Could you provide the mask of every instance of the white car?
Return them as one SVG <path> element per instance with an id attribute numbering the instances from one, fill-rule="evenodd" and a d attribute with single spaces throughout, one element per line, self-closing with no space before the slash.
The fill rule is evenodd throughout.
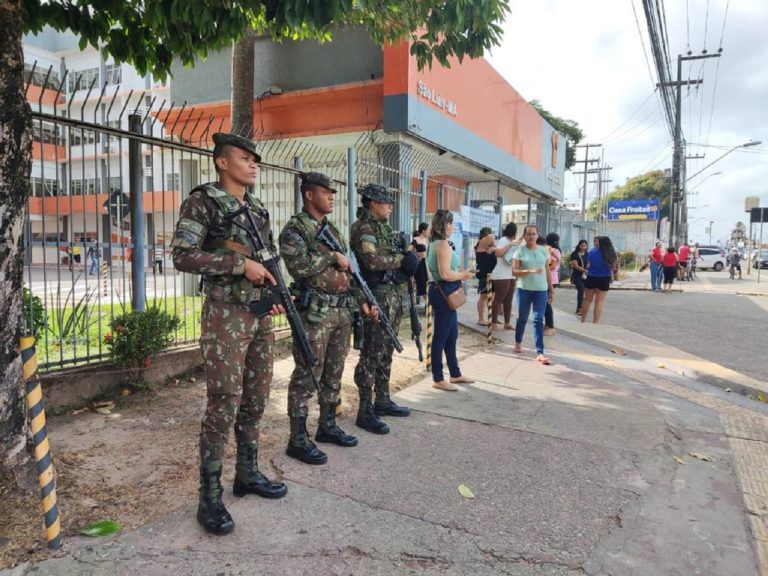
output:
<path id="1" fill-rule="evenodd" d="M 716 247 L 699 247 L 698 251 L 699 253 L 696 266 L 697 270 L 701 270 L 712 269 L 717 272 L 722 271 L 726 266 L 726 259 L 722 251 Z"/>

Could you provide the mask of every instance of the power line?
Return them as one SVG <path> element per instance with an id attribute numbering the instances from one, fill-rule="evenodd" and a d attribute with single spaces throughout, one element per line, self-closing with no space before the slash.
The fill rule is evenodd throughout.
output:
<path id="1" fill-rule="evenodd" d="M 605 137 L 601 138 L 601 140 L 606 140 L 611 137 L 614 133 L 618 131 L 622 128 L 636 116 L 645 105 L 655 94 L 656 90 L 654 89 L 643 101 L 637 109 L 623 122 L 619 126 L 608 133 Z"/>

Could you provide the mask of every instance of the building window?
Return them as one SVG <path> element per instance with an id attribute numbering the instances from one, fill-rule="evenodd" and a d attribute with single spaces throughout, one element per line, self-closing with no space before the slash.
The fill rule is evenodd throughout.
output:
<path id="1" fill-rule="evenodd" d="M 170 174 L 166 174 L 166 190 L 173 191 L 180 191 L 180 174 L 176 173 L 172 173 Z"/>
<path id="2" fill-rule="evenodd" d="M 68 81 L 68 92 L 71 93 L 80 90 L 84 90 L 90 88 L 92 84 L 98 85 L 99 73 L 99 67 L 78 71 L 73 71 L 69 74 Z"/>
<path id="3" fill-rule="evenodd" d="M 71 146 L 90 144 L 94 144 L 96 141 L 96 133 L 91 130 L 85 130 L 78 128 L 70 128 L 69 138 Z"/>
<path id="4" fill-rule="evenodd" d="M 34 177 L 30 177 L 31 195 L 34 197 L 41 197 L 45 196 L 52 197 L 58 196 L 58 180 L 53 179 Z"/>
<path id="5" fill-rule="evenodd" d="M 154 186 L 153 176 L 149 175 L 150 176 L 145 176 L 145 180 L 144 191 L 148 192 L 153 190 Z"/>
<path id="6" fill-rule="evenodd" d="M 44 243 L 57 243 L 63 241 L 63 234 L 60 232 L 48 232 L 44 233 L 40 232 L 31 232 L 31 241 L 37 243 L 37 242 Z"/>
<path id="7" fill-rule="evenodd" d="M 52 144 L 60 146 L 65 145 L 65 140 L 63 136 L 61 128 L 49 122 L 33 122 L 32 137 L 33 141 L 45 144 Z"/>
<path id="8" fill-rule="evenodd" d="M 71 194 L 74 195 L 79 195 L 94 194 L 98 189 L 98 180 L 95 178 L 86 178 L 77 180 L 73 179 L 70 184 Z"/>
<path id="9" fill-rule="evenodd" d="M 58 89 L 59 85 L 61 81 L 58 73 L 52 69 L 50 69 L 50 76 L 48 67 L 44 67 L 39 64 L 35 66 L 33 64 L 25 63 L 24 68 L 24 81 L 36 86 L 43 87 L 45 86 L 46 77 L 48 78 L 47 83 L 47 88 L 54 89 Z"/>
<path id="10" fill-rule="evenodd" d="M 121 83 L 121 66 L 114 64 L 107 64 L 105 68 L 105 84 L 111 84 L 115 85 Z"/>

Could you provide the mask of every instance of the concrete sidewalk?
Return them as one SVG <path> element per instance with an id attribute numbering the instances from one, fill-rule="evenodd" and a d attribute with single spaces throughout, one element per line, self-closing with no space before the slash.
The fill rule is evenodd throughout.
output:
<path id="1" fill-rule="evenodd" d="M 89 542 L 64 556 L 3 574 L 126 575 L 208 574 L 237 575 L 333 574 L 566 575 L 768 575 L 768 448 L 768 422 L 763 405 L 728 394 L 667 369 L 653 368 L 651 355 L 611 353 L 605 345 L 605 327 L 568 324 L 564 314 L 559 316 L 560 335 L 546 341 L 553 366 L 535 363 L 529 324 L 522 355 L 512 353 L 512 331 L 496 333 L 500 341 L 461 362 L 463 372 L 477 380 L 452 394 L 432 389 L 429 375 L 395 397 L 414 411 L 410 418 L 388 420 L 393 432 L 383 437 L 367 434 L 346 421 L 345 428 L 361 437 L 355 449 L 328 448 L 329 464 L 313 468 L 281 455 L 273 460 L 289 486 L 289 495 L 280 501 L 224 497 L 238 525 L 233 535 L 218 538 L 205 535 L 196 524 L 192 503 L 173 515 L 105 541 Z M 476 329 L 474 298 L 460 311 L 463 323 Z M 619 332 L 611 332 L 612 348 L 627 347 Z M 475 494 L 473 500 L 462 496 L 458 489 L 462 483 Z"/>
<path id="2" fill-rule="evenodd" d="M 673 285 L 673 290 L 688 292 L 713 293 L 768 296 L 768 271 L 761 270 L 759 279 L 757 270 L 751 270 L 748 275 L 745 265 L 741 279 L 731 279 L 727 270 L 717 272 L 710 270 L 697 272 L 696 278 L 692 281 L 681 282 L 676 280 Z M 612 285 L 610 289 L 651 290 L 650 275 L 649 271 L 640 272 L 627 270 L 622 270 L 622 281 Z"/>

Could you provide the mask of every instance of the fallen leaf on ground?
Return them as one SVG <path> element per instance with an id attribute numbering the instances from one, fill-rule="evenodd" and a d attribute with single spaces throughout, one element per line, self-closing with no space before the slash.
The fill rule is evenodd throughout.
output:
<path id="1" fill-rule="evenodd" d="M 91 407 L 95 409 L 98 408 L 107 408 L 111 409 L 115 407 L 115 402 L 110 400 L 111 401 L 101 401 L 92 403 Z"/>
<path id="2" fill-rule="evenodd" d="M 685 464 L 685 462 L 683 458 L 678 456 L 674 456 L 674 460 L 679 464 Z"/>
<path id="3" fill-rule="evenodd" d="M 103 415 L 108 415 L 112 414 L 112 410 L 110 408 L 106 407 L 98 407 L 100 408 L 95 408 L 95 412 L 96 412 Z"/>
<path id="4" fill-rule="evenodd" d="M 122 529 L 122 525 L 112 520 L 104 520 L 90 525 L 81 532 L 84 536 L 95 537 L 107 536 L 118 532 Z"/>
<path id="5" fill-rule="evenodd" d="M 608 349 L 613 353 L 619 355 L 625 356 L 626 355 L 626 351 L 622 349 L 618 348 L 611 348 L 613 349 Z"/>
<path id="6" fill-rule="evenodd" d="M 188 380 L 192 383 L 196 383 L 196 378 L 194 377 L 192 377 Z"/>
<path id="7" fill-rule="evenodd" d="M 685 376 L 685 374 L 683 370 L 679 370 L 677 373 L 678 375 Z"/>
<path id="8" fill-rule="evenodd" d="M 121 395 L 124 397 L 131 395 L 131 390 L 127 388 L 125 388 L 121 390 Z"/>
<path id="9" fill-rule="evenodd" d="M 662 363 L 658 363 L 657 366 L 658 368 L 662 368 L 662 369 L 666 368 L 666 365 Z"/>
<path id="10" fill-rule="evenodd" d="M 733 392 L 731 388 L 726 388 L 725 387 L 724 392 L 729 393 Z"/>
<path id="11" fill-rule="evenodd" d="M 699 460 L 709 462 L 711 462 L 715 460 L 710 456 L 705 454 L 697 453 L 689 453 L 689 455 Z"/>
<path id="12" fill-rule="evenodd" d="M 474 494 L 465 484 L 461 484 L 458 486 L 458 490 L 461 496 L 465 498 L 472 499 L 476 498 Z"/>

